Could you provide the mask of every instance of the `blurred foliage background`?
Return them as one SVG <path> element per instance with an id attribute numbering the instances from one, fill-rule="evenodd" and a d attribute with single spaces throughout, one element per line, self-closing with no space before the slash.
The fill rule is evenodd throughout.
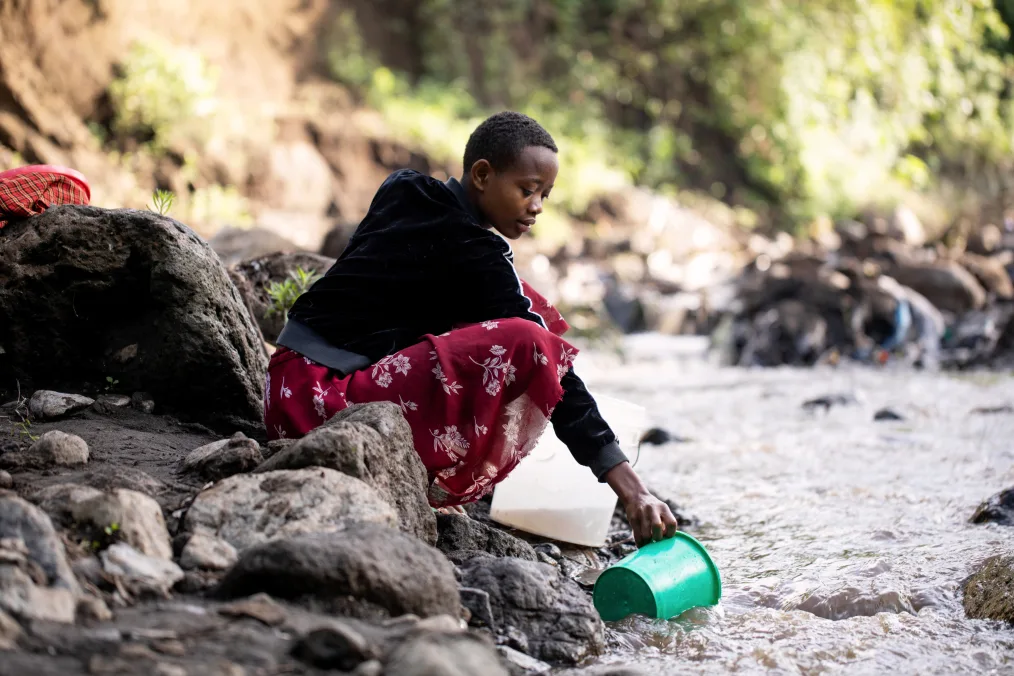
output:
<path id="1" fill-rule="evenodd" d="M 515 108 L 536 116 L 559 137 L 566 179 L 558 192 L 569 212 L 579 212 L 598 191 L 634 182 L 667 192 L 702 191 L 735 207 L 744 226 L 797 232 L 822 217 L 850 217 L 865 209 L 890 206 L 912 195 L 935 195 L 947 201 L 987 201 L 1005 208 L 1014 122 L 1012 91 L 1014 0 L 418 0 L 342 2 L 323 41 L 331 74 L 437 157 L 456 160 L 475 121 L 497 108 Z"/>

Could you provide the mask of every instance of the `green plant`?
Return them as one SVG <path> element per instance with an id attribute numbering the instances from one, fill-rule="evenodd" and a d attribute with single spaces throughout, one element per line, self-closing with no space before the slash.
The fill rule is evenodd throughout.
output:
<path id="1" fill-rule="evenodd" d="M 315 270 L 306 271 L 297 266 L 295 270 L 290 272 L 286 279 L 280 282 L 273 282 L 266 288 L 270 302 L 267 312 L 268 316 L 282 315 L 287 321 L 287 314 L 298 297 L 308 290 L 321 276 L 316 274 Z"/>
<path id="2" fill-rule="evenodd" d="M 161 215 L 166 216 L 170 211 L 175 200 L 175 194 L 171 191 L 159 189 L 153 193 L 152 199 L 153 205 L 149 206 L 149 210 L 153 211 Z"/>
<path id="3" fill-rule="evenodd" d="M 101 551 L 120 541 L 122 538 L 121 528 L 119 523 L 114 522 L 103 527 L 94 529 L 89 537 L 86 541 L 86 546 L 93 551 Z"/>
<path id="4" fill-rule="evenodd" d="M 207 66 L 202 56 L 194 50 L 174 46 L 155 39 L 135 42 L 121 65 L 122 75 L 110 84 L 109 92 L 114 112 L 112 127 L 114 134 L 121 139 L 134 138 L 145 142 L 155 154 L 161 154 L 167 149 L 174 135 L 185 129 L 196 132 L 216 109 L 217 102 L 214 96 L 217 85 L 217 74 Z"/>
<path id="5" fill-rule="evenodd" d="M 114 388 L 119 385 L 119 381 L 111 376 L 108 376 L 104 379 L 106 380 L 106 384 L 104 388 L 106 392 L 110 391 Z"/>
<path id="6" fill-rule="evenodd" d="M 33 442 L 38 440 L 38 436 L 34 435 L 31 431 L 31 425 L 30 414 L 27 403 L 27 399 L 21 395 L 20 384 L 18 381 L 17 386 L 17 395 L 14 403 L 12 415 L 5 417 L 12 422 L 12 435 L 16 436 L 22 443 L 26 440 Z"/>

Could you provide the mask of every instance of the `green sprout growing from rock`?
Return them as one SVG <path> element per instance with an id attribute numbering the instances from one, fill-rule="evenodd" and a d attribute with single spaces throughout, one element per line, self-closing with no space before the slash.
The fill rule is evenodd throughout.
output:
<path id="1" fill-rule="evenodd" d="M 317 274 L 315 270 L 307 271 L 298 266 L 294 271 L 290 271 L 288 277 L 280 282 L 272 282 L 266 289 L 270 300 L 270 304 L 267 311 L 267 316 L 282 315 L 287 321 L 287 315 L 297 298 L 309 289 L 322 276 Z"/>
<path id="2" fill-rule="evenodd" d="M 154 192 L 152 199 L 153 205 L 148 208 L 153 211 L 163 216 L 167 216 L 175 200 L 175 194 L 171 191 L 158 189 Z"/>

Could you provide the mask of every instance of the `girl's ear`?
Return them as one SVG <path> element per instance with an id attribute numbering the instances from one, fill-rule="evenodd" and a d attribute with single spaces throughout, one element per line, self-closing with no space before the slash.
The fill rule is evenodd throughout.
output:
<path id="1" fill-rule="evenodd" d="M 485 190 L 489 183 L 493 170 L 488 160 L 481 159 L 473 163 L 469 173 L 473 187 L 481 193 Z"/>

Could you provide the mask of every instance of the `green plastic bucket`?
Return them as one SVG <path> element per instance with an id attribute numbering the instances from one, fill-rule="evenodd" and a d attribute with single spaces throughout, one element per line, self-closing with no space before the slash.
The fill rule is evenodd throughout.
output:
<path id="1" fill-rule="evenodd" d="M 646 545 L 603 572 L 595 583 L 593 599 L 596 608 L 604 621 L 618 621 L 632 614 L 640 614 L 659 619 L 671 619 L 692 608 L 716 605 L 721 597 L 721 578 L 717 567 L 702 544 L 687 534 L 678 531 L 675 537 Z"/>

